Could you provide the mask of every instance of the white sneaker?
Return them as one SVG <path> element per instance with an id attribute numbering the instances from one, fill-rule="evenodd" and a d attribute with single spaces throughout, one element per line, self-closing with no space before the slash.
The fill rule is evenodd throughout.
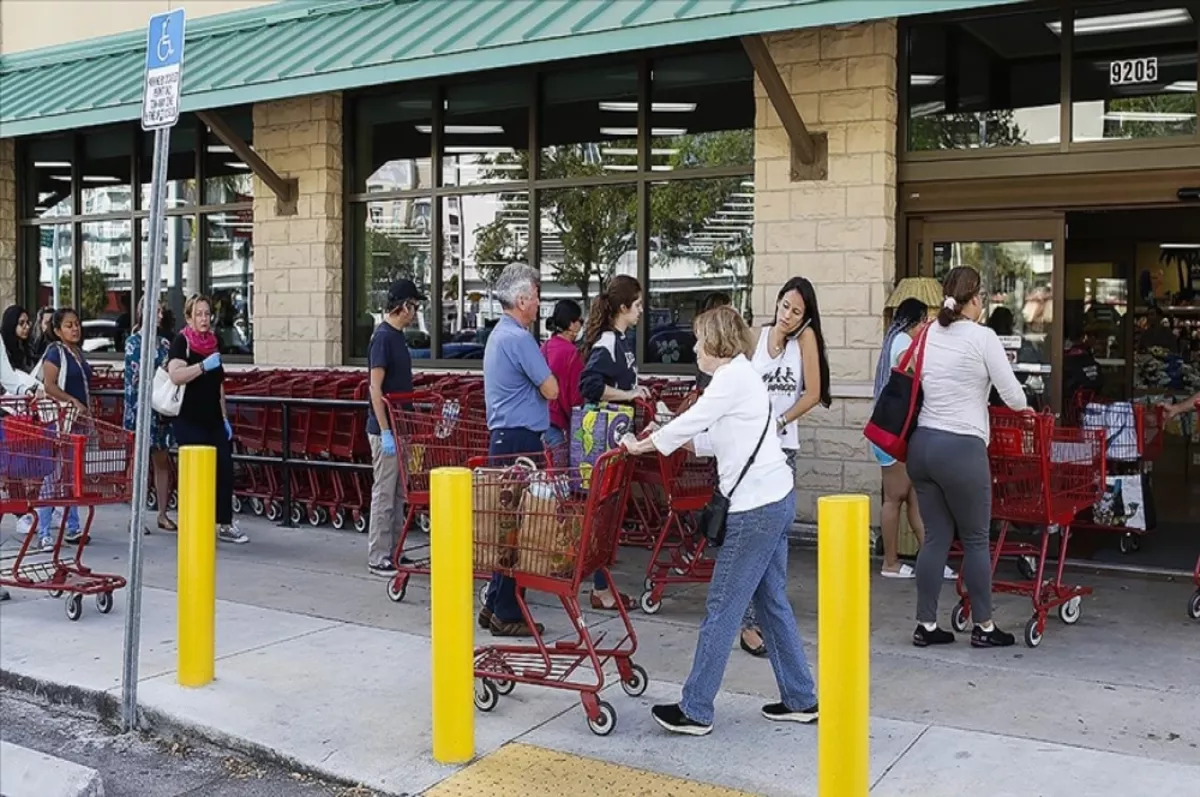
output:
<path id="1" fill-rule="evenodd" d="M 947 564 L 944 568 L 944 572 L 943 576 L 945 581 L 956 581 L 958 576 L 956 571 Z"/>
<path id="2" fill-rule="evenodd" d="M 16 527 L 18 535 L 23 536 L 27 535 L 32 527 L 34 520 L 34 516 L 30 514 L 25 514 L 17 519 Z"/>
<path id="3" fill-rule="evenodd" d="M 217 536 L 219 541 L 234 544 L 245 544 L 249 542 L 249 537 L 238 529 L 235 525 L 230 525 L 226 526 L 219 526 Z"/>

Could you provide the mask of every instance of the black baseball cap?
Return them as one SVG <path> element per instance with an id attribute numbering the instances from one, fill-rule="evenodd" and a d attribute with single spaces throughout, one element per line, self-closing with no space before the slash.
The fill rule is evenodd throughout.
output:
<path id="1" fill-rule="evenodd" d="M 414 282 L 408 279 L 400 279 L 392 283 L 388 292 L 388 298 L 387 309 L 394 309 L 409 301 L 425 302 L 426 297 L 422 295 Z"/>

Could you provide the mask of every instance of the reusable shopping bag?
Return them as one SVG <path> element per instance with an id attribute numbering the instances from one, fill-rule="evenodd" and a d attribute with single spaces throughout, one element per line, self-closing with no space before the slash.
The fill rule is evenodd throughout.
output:
<path id="1" fill-rule="evenodd" d="M 601 455 L 618 446 L 622 437 L 632 430 L 634 411 L 632 406 L 608 404 L 579 407 L 572 409 L 569 448 L 569 465 L 573 468 L 579 468 L 581 484 L 577 485 L 583 489 L 588 489 L 592 469 Z"/>
<path id="2" fill-rule="evenodd" d="M 921 377 L 927 337 L 930 326 L 927 325 L 902 357 L 877 399 L 872 416 L 864 430 L 864 435 L 884 452 L 898 461 L 906 461 L 908 445 L 923 403 L 923 392 L 921 386 Z M 909 371 L 910 364 L 914 369 Z"/>

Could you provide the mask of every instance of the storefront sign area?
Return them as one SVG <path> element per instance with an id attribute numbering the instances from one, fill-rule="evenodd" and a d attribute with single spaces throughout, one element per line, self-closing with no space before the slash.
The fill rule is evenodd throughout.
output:
<path id="1" fill-rule="evenodd" d="M 148 28 L 147 51 L 142 110 L 142 126 L 146 131 L 174 126 L 179 119 L 182 76 L 181 68 L 184 43 L 185 15 L 183 8 L 151 17 Z"/>

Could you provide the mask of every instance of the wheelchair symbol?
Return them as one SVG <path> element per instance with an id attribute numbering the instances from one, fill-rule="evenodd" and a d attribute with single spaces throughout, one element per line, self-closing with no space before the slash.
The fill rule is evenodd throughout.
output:
<path id="1" fill-rule="evenodd" d="M 160 37 L 157 44 L 157 54 L 159 62 L 165 62 L 172 56 L 174 52 L 168 29 L 168 21 L 164 21 L 162 24 Z"/>

